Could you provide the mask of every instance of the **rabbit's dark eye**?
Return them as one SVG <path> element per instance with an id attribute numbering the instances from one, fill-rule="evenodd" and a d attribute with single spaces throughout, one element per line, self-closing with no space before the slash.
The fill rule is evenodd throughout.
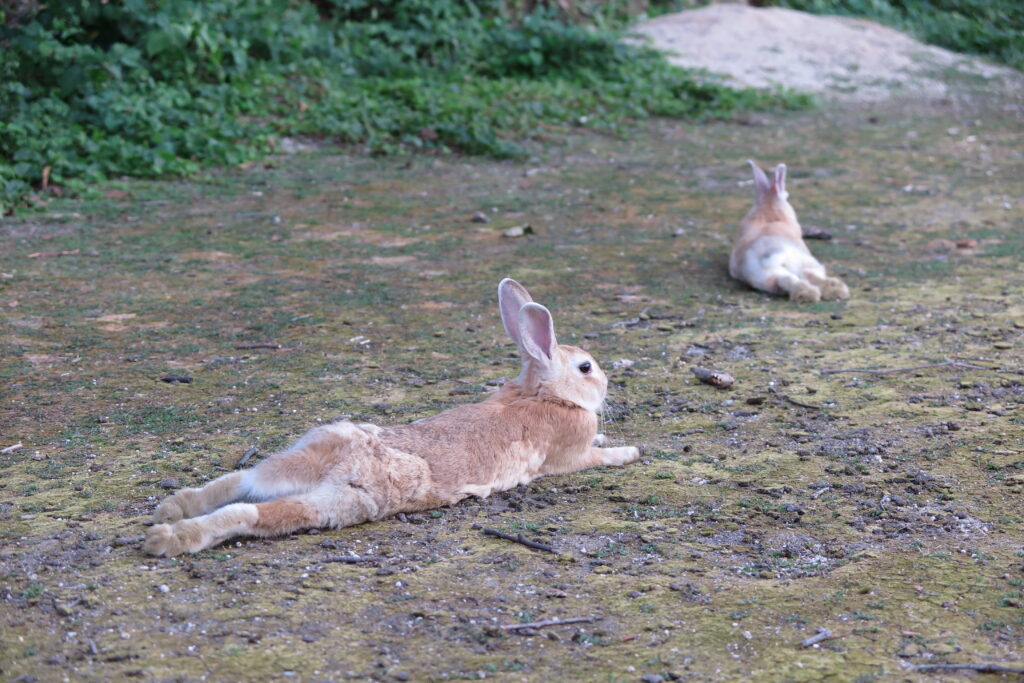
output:
<path id="1" fill-rule="evenodd" d="M 584 362 L 577 366 L 582 374 L 589 374 L 592 368 L 591 363 L 589 362 Z"/>

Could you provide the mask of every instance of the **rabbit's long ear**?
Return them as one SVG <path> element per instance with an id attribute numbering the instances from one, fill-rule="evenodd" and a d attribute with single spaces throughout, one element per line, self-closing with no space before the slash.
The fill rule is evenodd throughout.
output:
<path id="1" fill-rule="evenodd" d="M 774 168 L 774 181 L 772 186 L 772 190 L 776 196 L 784 200 L 788 198 L 788 194 L 785 188 L 785 181 L 787 168 L 785 164 L 781 163 Z"/>
<path id="2" fill-rule="evenodd" d="M 526 303 L 519 312 L 518 323 L 522 350 L 533 359 L 539 362 L 545 368 L 551 367 L 557 347 L 557 342 L 554 331 L 552 317 L 548 309 L 537 303 Z"/>
<path id="3" fill-rule="evenodd" d="M 522 344 L 519 326 L 519 313 L 523 306 L 533 301 L 528 291 L 520 284 L 510 278 L 505 278 L 500 283 L 498 289 L 499 306 L 501 318 L 506 332 L 513 341 L 522 349 Z"/>
<path id="4" fill-rule="evenodd" d="M 766 195 L 771 191 L 771 183 L 763 170 L 752 160 L 748 160 L 752 170 L 755 183 L 756 199 L 760 202 L 761 198 Z"/>

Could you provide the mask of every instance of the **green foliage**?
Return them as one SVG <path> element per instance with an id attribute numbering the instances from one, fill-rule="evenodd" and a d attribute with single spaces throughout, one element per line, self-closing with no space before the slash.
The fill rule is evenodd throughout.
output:
<path id="1" fill-rule="evenodd" d="M 784 6 L 808 12 L 866 17 L 888 24 L 912 34 L 921 40 L 957 51 L 982 55 L 1020 69 L 1024 69 L 1024 4 L 1017 0 L 771 0 L 770 4 Z"/>
<path id="2" fill-rule="evenodd" d="M 0 215 L 46 182 L 79 191 L 88 183 L 119 175 L 153 176 L 189 174 L 206 165 L 233 165 L 272 151 L 279 136 L 306 135 L 365 145 L 372 152 L 418 149 L 508 157 L 523 153 L 518 140 L 537 136 L 544 127 L 590 126 L 612 131 L 624 130 L 631 117 L 724 117 L 742 108 L 808 105 L 806 97 L 729 89 L 673 67 L 652 51 L 623 44 L 612 30 L 586 28 L 544 9 L 514 19 L 503 1 L 365 0 L 252 0 L 243 4 L 224 0 L 124 0 L 105 4 L 88 0 L 55 0 L 0 20 Z"/>

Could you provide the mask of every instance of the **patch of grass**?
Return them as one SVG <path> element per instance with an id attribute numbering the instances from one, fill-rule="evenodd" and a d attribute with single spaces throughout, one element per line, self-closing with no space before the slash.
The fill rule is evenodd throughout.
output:
<path id="1" fill-rule="evenodd" d="M 622 43 L 617 30 L 574 24 L 573 15 L 543 8 L 516 17 L 508 10 L 519 3 L 401 0 L 372 3 L 349 0 L 322 3 L 258 0 L 241 6 L 227 0 L 170 2 L 79 3 L 73 0 L 56 0 L 45 4 L 25 3 L 23 13 L 0 11 L 0 83 L 0 216 L 36 189 L 65 186 L 79 192 L 88 183 L 125 174 L 146 177 L 189 174 L 204 166 L 239 164 L 277 149 L 282 136 L 306 135 L 362 144 L 374 153 L 421 150 L 513 157 L 525 153 L 519 140 L 583 126 L 623 134 L 631 119 L 645 117 L 720 118 L 748 108 L 809 106 L 808 96 L 732 89 L 669 65 L 658 52 Z M 47 201 L 32 194 L 34 205 Z"/>

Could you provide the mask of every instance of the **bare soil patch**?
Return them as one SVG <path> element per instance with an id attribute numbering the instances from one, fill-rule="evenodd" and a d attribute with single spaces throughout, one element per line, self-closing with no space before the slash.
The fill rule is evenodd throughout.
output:
<path id="1" fill-rule="evenodd" d="M 670 61 L 678 66 L 703 69 L 726 76 L 729 82 L 746 87 L 783 87 L 845 100 L 876 101 L 897 95 L 939 97 L 950 94 L 950 80 L 1021 86 L 1021 74 L 1010 68 L 921 43 L 896 30 L 868 20 L 815 15 L 784 8 L 756 8 L 741 4 L 725 3 L 658 17 L 632 27 L 632 32 L 649 40 L 651 45 L 667 53 Z"/>

